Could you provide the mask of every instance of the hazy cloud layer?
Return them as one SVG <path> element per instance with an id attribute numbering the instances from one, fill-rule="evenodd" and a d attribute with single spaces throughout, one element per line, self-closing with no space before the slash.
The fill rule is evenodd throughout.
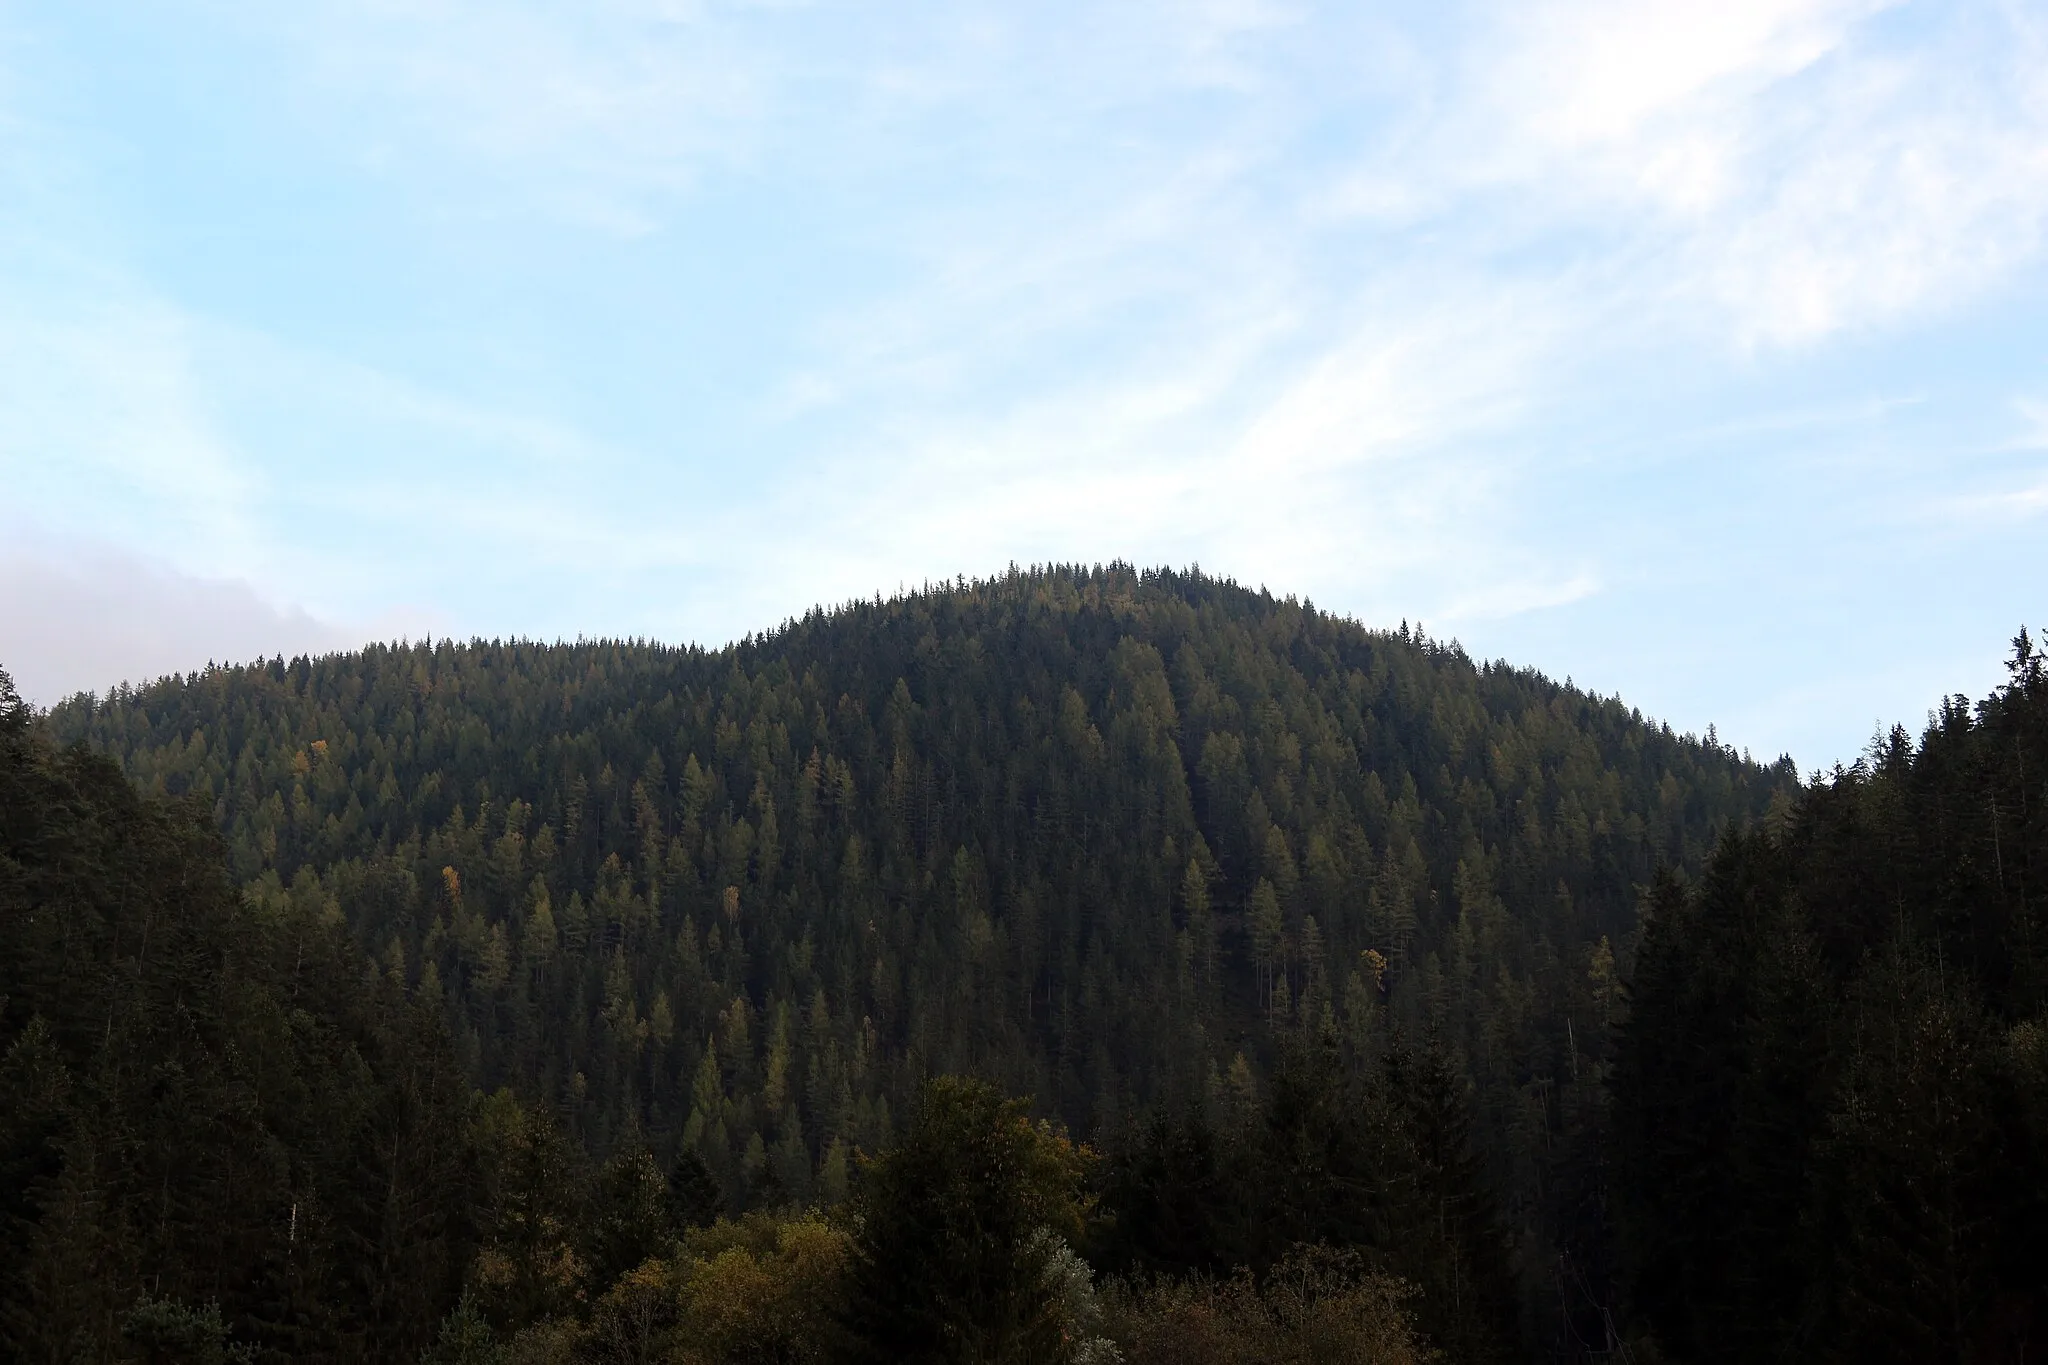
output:
<path id="1" fill-rule="evenodd" d="M 196 578 L 105 549 L 41 547 L 39 554 L 12 550 L 0 554 L 0 665 L 10 672 L 23 696 L 43 707 L 80 692 L 104 693 L 124 682 L 140 683 L 201 668 L 209 662 L 236 663 L 278 655 L 316 654 L 355 647 L 370 639 L 430 633 L 432 621 L 395 616 L 376 627 L 350 629 L 317 620 L 300 610 L 275 606 L 245 582 Z"/>

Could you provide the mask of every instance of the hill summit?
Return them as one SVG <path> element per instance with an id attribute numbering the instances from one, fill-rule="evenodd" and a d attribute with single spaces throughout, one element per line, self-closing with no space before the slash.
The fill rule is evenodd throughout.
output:
<path id="1" fill-rule="evenodd" d="M 1798 777 L 1648 721 L 1629 708 L 1400 628 L 1381 631 L 1211 576 L 1115 566 L 1041 568 L 813 613 L 719 651 L 630 642 L 439 641 L 221 668 L 59 706 L 51 727 L 113 755 L 143 788 L 209 802 L 228 842 L 234 874 L 262 896 L 333 908 L 385 975 L 441 999 L 472 1080 L 557 1098 L 598 1151 L 631 1132 L 697 1150 L 735 1204 L 764 1182 L 795 1194 L 841 1183 L 850 1149 L 878 1150 L 920 1075 L 978 1073 L 1090 1132 L 1144 1106 L 1216 1097 L 1265 1069 L 1276 1030 L 1399 1030 L 1441 1038 L 1476 1087 L 1478 1125 L 1522 1220 L 1539 1220 L 1542 1180 L 1504 1154 L 1571 1122 L 1574 1089 L 1597 1076 L 1618 969 L 1636 937 L 1635 893 L 1659 862 L 1696 866 L 1722 826 L 1756 816 Z"/>

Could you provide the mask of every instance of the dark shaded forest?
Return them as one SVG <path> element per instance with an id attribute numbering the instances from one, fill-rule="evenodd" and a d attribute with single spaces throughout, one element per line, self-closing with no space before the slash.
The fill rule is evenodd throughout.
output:
<path id="1" fill-rule="evenodd" d="M 428 644 L 221 668 L 31 714 L 8 702 L 0 855 L 4 1338 L 15 1359 L 946 1360 L 1871 1359 L 2013 1360 L 2039 1315 L 2042 1056 L 2035 942 L 2048 766 L 2048 686 L 2023 648 L 2010 687 L 1816 785 L 1543 677 L 1202 576 L 1111 568 L 1029 571 L 816 613 L 718 652 L 625 642 Z"/>
<path id="2" fill-rule="evenodd" d="M 1852 769 L 1813 785 L 1795 806 L 1725 836 L 1697 881 L 1662 874 L 1645 895 L 1645 925 L 1612 1075 L 1615 1218 L 1634 1311 L 1673 1360 L 2031 1361 L 2048 1351 L 2048 801 L 2048 672 L 2025 631 L 2014 642 L 2009 685 L 1973 706 L 1963 695 L 1946 699 L 1918 741 L 1896 727 Z"/>

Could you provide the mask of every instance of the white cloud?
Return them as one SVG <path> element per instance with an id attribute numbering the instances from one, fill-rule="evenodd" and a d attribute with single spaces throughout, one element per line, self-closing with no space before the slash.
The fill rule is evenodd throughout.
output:
<path id="1" fill-rule="evenodd" d="M 1502 92 L 1501 113 L 1524 134 L 1558 148 L 1633 146 L 1640 159 L 1654 163 L 1666 151 L 1670 120 L 1686 121 L 1703 108 L 1719 113 L 1802 71 L 1837 49 L 1855 24 L 1899 0 L 1552 0 L 1506 8 L 1502 49 L 1481 67 L 1483 81 Z M 1689 140 L 1697 130 L 1683 129 L 1678 140 Z"/>
<path id="2" fill-rule="evenodd" d="M 1568 605 L 1587 599 L 1600 591 L 1603 584 L 1595 573 L 1582 571 L 1561 579 L 1534 577 L 1519 579 L 1508 578 L 1484 587 L 1472 595 L 1452 599 L 1442 610 L 1442 615 L 1453 623 L 1519 615 L 1523 613 Z"/>
<path id="3" fill-rule="evenodd" d="M 1990 81 L 1976 62 L 1939 62 L 1926 55 L 1872 59 L 1828 82 L 1798 142 L 1773 173 L 1759 173 L 1752 201 L 1722 225 L 1725 235 L 1711 249 L 1716 291 L 1751 337 L 1768 342 L 1808 342 L 1836 330 L 1954 309 L 2038 254 L 2048 219 L 2048 80 L 2041 76 L 2048 50 L 2014 29 L 2012 50 L 1994 65 Z"/>
<path id="4" fill-rule="evenodd" d="M 977 3 L 924 9 L 437 2 L 242 12 L 219 19 L 276 61 L 263 90 L 342 159 L 488 255 L 502 219 L 535 209 L 587 225 L 594 256 L 639 233 L 621 276 L 695 252 L 756 260 L 751 236 L 691 235 L 707 177 L 745 184 L 760 222 L 759 259 L 814 287 L 812 253 L 844 266 L 845 290 L 792 304 L 761 365 L 698 414 L 677 403 L 637 428 L 532 394 L 437 382 L 183 309 L 117 269 L 64 291 L 26 284 L 35 268 L 0 265 L 0 461 L 51 521 L 145 547 L 203 575 L 261 582 L 321 617 L 358 619 L 408 584 L 514 616 L 542 574 L 618 616 L 715 637 L 816 600 L 1018 557 L 1190 559 L 1394 614 L 1491 618 L 1574 601 L 1630 574 L 1520 510 L 1548 487 L 1542 461 L 1638 458 L 1645 442 L 1567 456 L 1534 440 L 1559 413 L 1600 413 L 1708 370 L 1758 367 L 1969 305 L 2038 261 L 2048 206 L 2048 50 L 2029 10 L 1970 2 L 1904 14 L 1874 0 L 1560 1 L 1365 16 L 1351 6 L 1135 3 L 1064 10 Z M 545 278 L 495 280 L 508 293 L 632 292 L 568 259 L 533 260 Z M 681 323 L 653 311 L 580 312 L 552 315 L 593 330 L 618 320 L 657 339 Z M 689 299 L 734 325 L 767 299 Z M 598 366 L 550 379 L 612 392 Z"/>
<path id="5" fill-rule="evenodd" d="M 964 202 L 949 190 L 901 206 L 898 241 L 987 345 L 1062 310 L 1100 317 L 1150 284 L 1186 288 L 1186 266 L 1225 271 L 1218 288 L 1266 287 L 1241 275 L 1246 251 L 1282 260 L 1316 250 L 1331 212 L 1424 230 L 1481 277 L 1529 241 L 1572 232 L 1603 257 L 1610 289 L 1679 319 L 1704 310 L 1735 346 L 1791 346 L 1952 306 L 2038 254 L 2048 201 L 2048 50 L 2025 9 L 1978 3 L 1917 16 L 1911 40 L 1881 31 L 1899 0 L 1559 0 L 1480 6 L 1450 44 L 1330 6 L 1128 4 L 1073 12 L 974 5 L 868 23 L 848 8 L 614 4 L 582 9 L 445 1 L 425 6 L 315 6 L 280 24 L 285 52 L 310 65 L 329 127 L 459 197 L 479 169 L 602 231 L 644 234 L 683 213 L 673 198 L 714 165 L 800 189 L 923 166 L 931 184 L 966 176 L 985 192 Z M 1365 96 L 1387 101 L 1380 127 L 1315 185 L 1276 185 L 1327 119 Z M 914 288 L 865 318 L 864 348 L 902 331 L 888 314 L 930 307 L 936 290 Z M 1197 118 L 1175 104 L 1197 91 L 1215 103 Z"/>
<path id="6" fill-rule="evenodd" d="M 2023 432 L 2009 443 L 2009 448 L 2021 450 L 2048 450 L 2048 400 L 2020 399 L 2015 402 L 2014 407 L 2025 428 Z"/>
<path id="7" fill-rule="evenodd" d="M 1363 213 L 1482 225 L 1480 240 L 1496 254 L 1544 234 L 1570 234 L 1604 258 L 1606 278 L 1667 326 L 1703 309 L 1738 348 L 1806 346 L 1836 334 L 1952 309 L 2038 255 L 2048 214 L 2048 47 L 2041 22 L 2017 6 L 1961 5 L 1915 17 L 1922 30 L 1906 41 L 1885 30 L 1892 0 L 1552 0 L 1504 10 L 1450 66 L 1450 91 L 1398 159 L 1357 165 L 1337 199 Z"/>
<path id="8" fill-rule="evenodd" d="M 1385 293 L 1333 338 L 1305 333 L 1300 310 L 1254 294 L 1270 310 L 1234 327 L 1195 327 L 1179 345 L 1156 346 L 1100 381 L 1031 394 L 991 419 L 975 404 L 929 404 L 922 418 L 850 440 L 837 459 L 725 529 L 745 550 L 743 572 L 714 589 L 732 611 L 759 618 L 889 583 L 983 571 L 1006 560 L 1107 559 L 1203 564 L 1349 603 L 1391 607 L 1402 591 L 1422 606 L 1478 615 L 1537 609 L 1595 589 L 1592 578 L 1495 541 L 1517 473 L 1496 455 L 1461 451 L 1462 441 L 1497 442 L 1521 414 L 1513 401 L 1544 349 L 1547 301 L 1520 289 L 1444 307 L 1446 285 Z M 1504 573 L 1541 580 L 1542 588 L 1490 594 L 1490 579 Z M 906 331 L 897 345 L 944 343 Z"/>
<path id="9" fill-rule="evenodd" d="M 1381 83 L 1410 100 L 1389 136 L 1368 136 L 1326 175 L 1297 175 L 1300 141 L 1333 92 L 1283 87 L 1303 51 L 1260 46 L 1294 36 L 1327 47 L 1313 20 L 1233 33 L 1234 89 L 1260 91 L 1255 114 L 1225 102 L 1200 143 L 1173 157 L 1078 146 L 1053 181 L 1009 167 L 1034 194 L 1000 194 L 908 218 L 913 284 L 829 320 L 784 388 L 791 412 L 832 417 L 830 452 L 799 482 L 726 526 L 748 546 L 782 546 L 750 567 L 751 589 L 794 601 L 813 575 L 823 596 L 1016 558 L 1118 555 L 1257 566 L 1260 575 L 1360 601 L 1391 600 L 1395 585 L 1438 615 L 1486 617 L 1577 601 L 1610 577 L 1585 552 L 1536 551 L 1511 502 L 1528 480 L 1507 435 L 1605 388 L 1647 354 L 1696 368 L 1753 348 L 1812 347 L 1837 334 L 1948 307 L 2034 258 L 2041 192 L 2030 162 L 2040 141 L 2024 41 L 2007 41 L 2002 19 L 1906 58 L 1867 31 L 1883 4 L 1584 5 L 1544 6 L 1465 53 L 1439 51 Z M 981 117 L 1038 74 L 1013 35 L 985 34 L 973 62 L 902 86 L 926 107 Z M 1140 90 L 1192 77 L 1126 31 L 1110 52 Z M 1038 373 L 1047 356 L 1073 346 L 1091 359 Z M 1576 238 L 1564 260 L 1542 264 L 1552 234 Z"/>
<path id="10" fill-rule="evenodd" d="M 2048 480 L 2043 480 L 2030 487 L 2014 491 L 2003 496 L 2002 501 L 2004 508 L 2013 514 L 2030 516 L 2048 512 Z"/>

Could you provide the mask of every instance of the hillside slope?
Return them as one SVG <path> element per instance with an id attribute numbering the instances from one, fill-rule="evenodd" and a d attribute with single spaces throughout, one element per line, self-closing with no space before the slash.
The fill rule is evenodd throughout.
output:
<path id="1" fill-rule="evenodd" d="M 1569 1220 L 1568 1136 L 1598 1099 L 1617 965 L 1636 937 L 1636 893 L 1660 862 L 1696 866 L 1722 827 L 1759 815 L 1797 776 L 1648 722 L 1627 708 L 1403 630 L 1385 633 L 1202 575 L 1111 568 L 1038 570 L 819 612 L 718 652 L 637 643 L 440 642 L 227 668 L 59 706 L 47 724 L 112 756 L 146 789 L 211 799 L 238 875 L 264 898 L 337 908 L 387 977 L 441 998 L 474 1081 L 558 1099 L 596 1151 L 633 1132 L 665 1150 L 694 1146 L 736 1202 L 764 1185 L 827 1196 L 843 1186 L 850 1148 L 879 1148 L 919 1075 L 978 1072 L 1090 1132 L 1133 1110 L 1258 1084 L 1273 1031 L 1325 1023 L 1349 1040 L 1433 1030 L 1471 1077 L 1476 1129 L 1517 1228 Z"/>

